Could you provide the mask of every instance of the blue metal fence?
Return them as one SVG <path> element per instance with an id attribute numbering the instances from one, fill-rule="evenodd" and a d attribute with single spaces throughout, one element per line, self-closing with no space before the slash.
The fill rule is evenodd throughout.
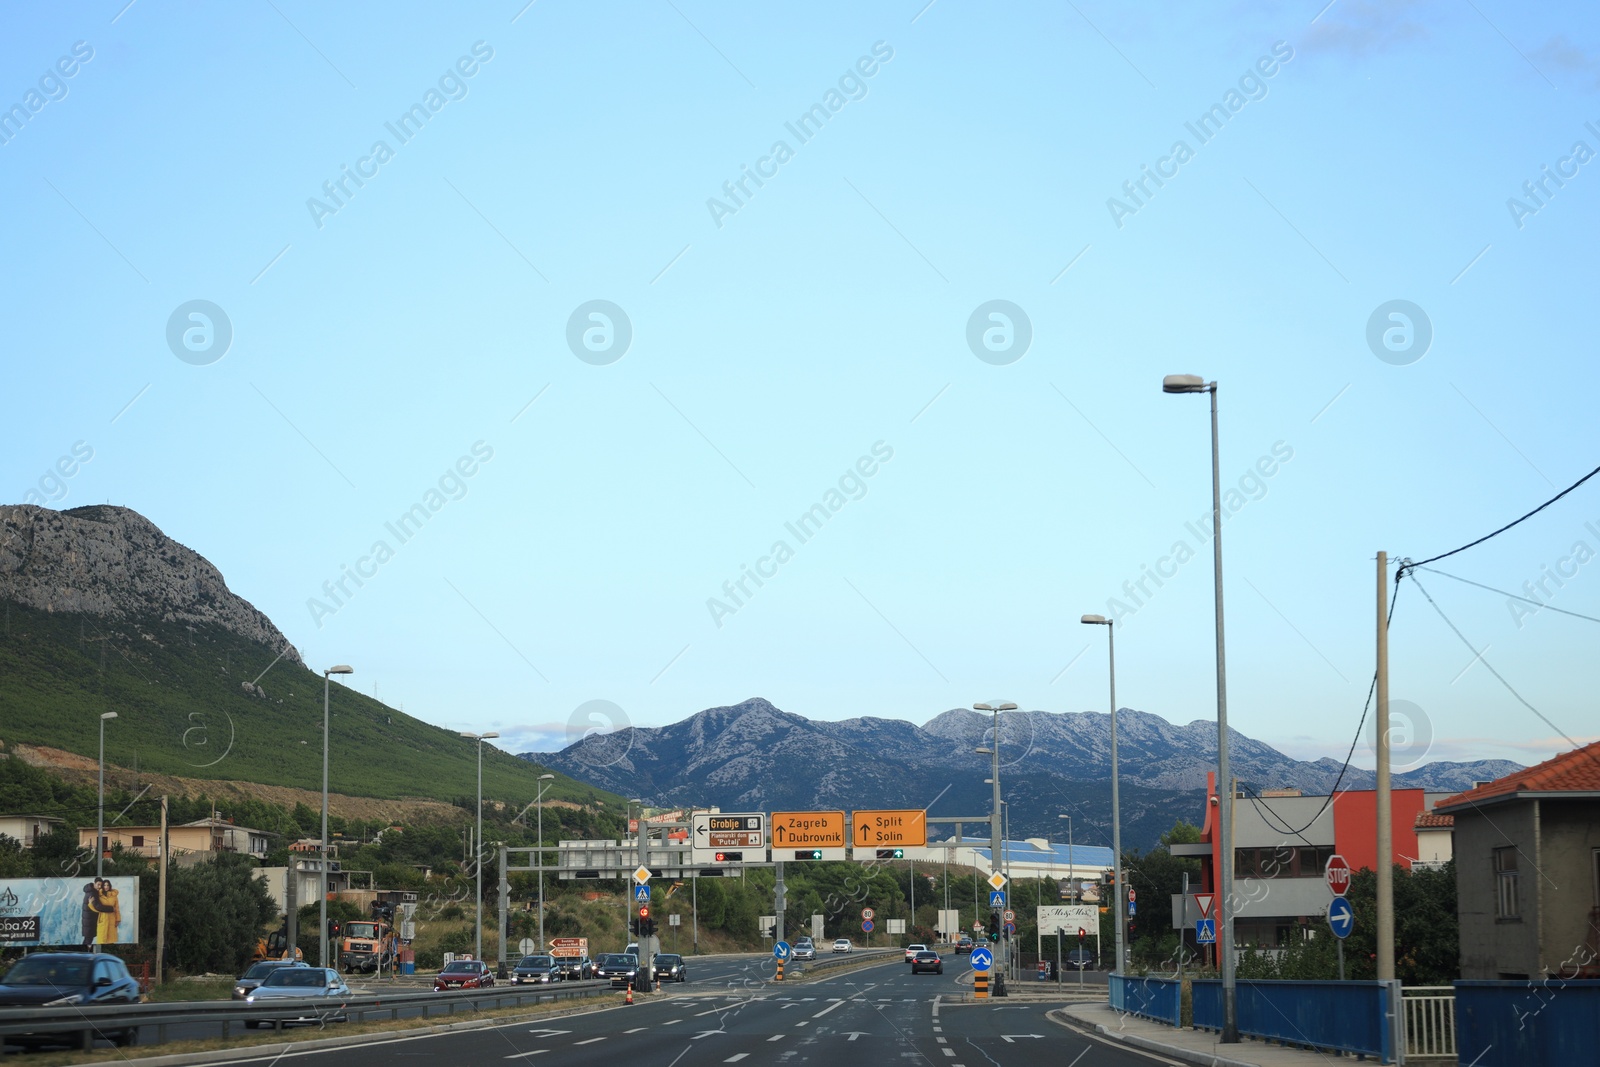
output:
<path id="1" fill-rule="evenodd" d="M 1384 1064 L 1394 1063 L 1400 990 L 1398 982 L 1364 981 L 1271 981 L 1236 981 L 1236 1010 L 1238 1030 L 1241 1034 L 1320 1049 L 1337 1050 L 1376 1057 Z M 1194 1028 L 1220 1032 L 1223 1020 L 1222 991 L 1219 979 L 1197 979 L 1192 982 L 1192 1015 Z"/>
<path id="2" fill-rule="evenodd" d="M 1124 976 L 1113 973 L 1109 977 L 1111 1007 L 1116 1010 L 1153 1019 L 1176 1027 L 1180 1025 L 1182 983 L 1175 979 Z"/>
<path id="3" fill-rule="evenodd" d="M 1457 1054 L 1461 1063 L 1487 1067 L 1551 1067 L 1600 1062 L 1600 981 L 1462 981 L 1454 982 L 1456 1001 Z"/>

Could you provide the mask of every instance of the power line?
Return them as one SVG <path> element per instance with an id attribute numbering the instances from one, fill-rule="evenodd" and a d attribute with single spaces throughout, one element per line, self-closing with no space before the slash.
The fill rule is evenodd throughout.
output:
<path id="1" fill-rule="evenodd" d="M 1537 600 L 1501 590 L 1432 568 L 1426 568 L 1419 564 L 1413 565 L 1415 569 L 1424 569 L 1448 578 L 1533 605 L 1537 607 L 1588 621 L 1600 623 L 1599 618 L 1555 607 Z"/>
<path id="2" fill-rule="evenodd" d="M 1402 562 L 1400 570 L 1401 575 L 1408 569 L 1426 565 L 1459 553 L 1483 543 L 1514 527 L 1555 503 L 1600 473 L 1600 467 L 1597 467 L 1567 488 L 1522 516 L 1494 531 L 1469 543 L 1452 550 L 1421 561 L 1415 564 Z"/>

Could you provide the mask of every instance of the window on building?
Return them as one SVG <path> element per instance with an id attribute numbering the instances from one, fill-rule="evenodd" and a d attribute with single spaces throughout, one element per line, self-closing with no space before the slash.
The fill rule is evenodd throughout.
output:
<path id="1" fill-rule="evenodd" d="M 1517 851 L 1514 846 L 1493 849 L 1493 867 L 1496 884 L 1496 917 L 1503 920 L 1520 919 L 1520 889 Z"/>
<path id="2" fill-rule="evenodd" d="M 1332 846 L 1284 846 L 1235 849 L 1235 876 L 1240 878 L 1263 879 L 1296 878 L 1321 878 L 1327 861 L 1333 854 Z"/>
<path id="3" fill-rule="evenodd" d="M 145 843 L 144 835 L 132 835 L 131 840 L 133 848 L 142 848 Z"/>

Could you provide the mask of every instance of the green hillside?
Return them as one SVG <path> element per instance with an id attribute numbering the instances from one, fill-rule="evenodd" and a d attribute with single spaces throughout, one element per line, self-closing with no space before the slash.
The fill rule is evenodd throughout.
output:
<path id="1" fill-rule="evenodd" d="M 115 765 L 190 778 L 240 781 L 321 790 L 323 678 L 246 639 L 219 628 L 46 613 L 8 600 L 0 605 L 0 743 L 45 745 L 97 758 L 100 714 L 114 710 L 120 717 L 106 726 L 106 759 Z M 380 798 L 422 797 L 449 802 L 476 795 L 476 742 L 418 720 L 335 682 L 331 697 L 329 789 L 335 793 Z M 532 802 L 542 768 L 485 745 L 483 764 L 484 797 L 519 806 Z M 558 774 L 544 798 L 602 805 L 620 813 L 621 798 Z M 259 694 L 241 687 L 259 678 Z"/>

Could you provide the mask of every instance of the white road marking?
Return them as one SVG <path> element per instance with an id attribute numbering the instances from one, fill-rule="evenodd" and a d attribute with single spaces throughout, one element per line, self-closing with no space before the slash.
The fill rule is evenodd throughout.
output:
<path id="1" fill-rule="evenodd" d="M 833 1003 L 828 1007 L 814 1014 L 811 1018 L 815 1019 L 824 1016 L 830 1012 L 843 1006 L 846 1002 L 841 1000 Z"/>
<path id="2" fill-rule="evenodd" d="M 739 1061 L 748 1057 L 749 1053 L 738 1053 L 727 1058 L 722 1062 L 729 1063 L 736 1063 Z"/>
<path id="3" fill-rule="evenodd" d="M 664 1022 L 662 1025 L 672 1025 L 680 1023 L 684 1020 L 681 1019 L 675 1019 Z"/>
<path id="4" fill-rule="evenodd" d="M 604 1036 L 574 1042 L 574 1045 L 580 1046 L 598 1042 L 608 1039 Z"/>
<path id="5" fill-rule="evenodd" d="M 810 1020 L 801 1020 L 794 1025 L 798 1027 L 809 1025 Z"/>
<path id="6" fill-rule="evenodd" d="M 637 1027 L 624 1031 L 625 1034 L 630 1034 L 644 1031 L 649 1027 Z"/>
<path id="7" fill-rule="evenodd" d="M 547 1049 L 539 1049 L 505 1056 L 506 1059 L 513 1059 L 529 1057 L 550 1051 Z"/>
<path id="8" fill-rule="evenodd" d="M 941 1036 L 941 1037 L 936 1038 L 936 1042 L 941 1045 L 947 1044 L 947 1038 Z"/>
<path id="9" fill-rule="evenodd" d="M 783 1039 L 785 1035 L 780 1033 L 781 1034 L 775 1034 L 767 1039 L 768 1043 L 775 1042 Z"/>
<path id="10" fill-rule="evenodd" d="M 939 1050 L 948 1057 L 953 1058 L 957 1055 L 954 1049 L 948 1047 L 944 1047 Z"/>

